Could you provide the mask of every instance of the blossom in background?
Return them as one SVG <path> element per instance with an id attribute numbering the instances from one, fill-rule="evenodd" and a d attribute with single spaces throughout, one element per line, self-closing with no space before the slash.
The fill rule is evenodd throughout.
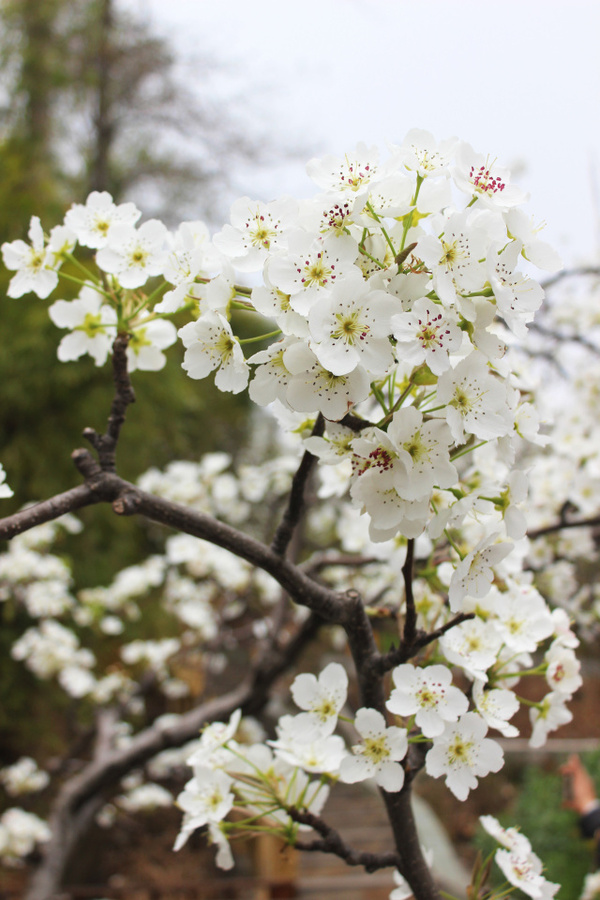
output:
<path id="1" fill-rule="evenodd" d="M 13 496 L 13 491 L 6 482 L 6 473 L 1 463 L 0 465 L 0 499 L 8 498 Z"/>
<path id="2" fill-rule="evenodd" d="M 494 856 L 496 862 L 509 882 L 535 900 L 551 900 L 561 886 L 549 881 L 542 876 L 542 863 L 533 851 L 527 838 L 514 828 L 503 829 L 493 816 L 481 816 L 480 821 L 485 830 L 501 844 L 502 849 L 497 850 Z"/>
<path id="3" fill-rule="evenodd" d="M 10 796 L 16 796 L 27 793 L 39 791 L 46 787 L 49 782 L 50 778 L 47 772 L 39 769 L 35 760 L 30 757 L 21 757 L 17 762 L 0 770 L 0 780 Z"/>
<path id="4" fill-rule="evenodd" d="M 37 843 L 43 843 L 49 840 L 51 836 L 51 832 L 47 824 L 37 816 L 20 808 L 11 808 L 4 811 L 0 817 L 0 860 L 4 864 L 10 866 L 19 866 L 34 849 Z"/>

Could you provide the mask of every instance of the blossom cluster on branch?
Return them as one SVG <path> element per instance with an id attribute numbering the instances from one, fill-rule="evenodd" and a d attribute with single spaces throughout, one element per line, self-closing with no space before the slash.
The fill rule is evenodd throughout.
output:
<path id="1" fill-rule="evenodd" d="M 526 198 L 503 169 L 459 140 L 439 141 L 415 129 L 381 161 L 377 150 L 361 145 L 344 156 L 311 160 L 307 169 L 319 192 L 310 200 L 236 201 L 228 224 L 212 238 L 202 222 L 185 222 L 172 234 L 156 219 L 138 226 L 140 211 L 97 191 L 67 212 L 64 222 L 45 235 L 38 219 L 32 218 L 28 239 L 2 245 L 4 262 L 14 273 L 8 295 L 49 297 L 61 279 L 78 285 L 79 297 L 50 304 L 51 321 L 67 331 L 57 353 L 63 363 L 89 354 L 99 367 L 112 355 L 116 392 L 106 436 L 85 432 L 99 458 L 78 450 L 74 459 L 86 482 L 83 491 L 10 522 L 13 544 L 0 558 L 0 599 L 17 604 L 34 621 L 14 645 L 12 655 L 41 679 L 55 678 L 77 702 L 118 707 L 125 726 L 115 743 L 135 745 L 135 723 L 150 688 L 169 700 L 194 697 L 189 659 L 200 682 L 234 665 L 237 650 L 255 645 L 283 653 L 285 635 L 297 651 L 307 622 L 328 623 L 342 651 L 347 641 L 358 687 L 348 692 L 348 666 L 335 661 L 318 674 L 297 674 L 290 688 L 297 711 L 279 715 L 269 740 L 239 740 L 241 710 L 207 728 L 175 758 L 192 766 L 193 776 L 176 801 L 184 813 L 178 848 L 197 827 L 207 830 L 222 867 L 234 864 L 227 837 L 270 831 L 305 849 L 326 849 L 370 870 L 392 864 L 420 900 L 433 896 L 419 849 L 402 850 L 401 828 L 411 828 L 403 803 L 421 766 L 463 800 L 481 777 L 503 766 L 503 750 L 488 732 L 516 736 L 511 720 L 523 704 L 529 708 L 532 746 L 541 746 L 550 732 L 572 718 L 566 705 L 581 682 L 575 636 L 564 609 L 551 609 L 531 571 L 534 555 L 524 512 L 529 482 L 524 442 L 540 452 L 547 442 L 517 353 L 545 293 L 531 274 L 532 265 L 555 273 L 561 263 L 520 206 Z M 224 453 L 147 472 L 135 486 L 117 477 L 114 452 L 132 393 L 127 372 L 161 369 L 178 333 L 184 348 L 183 367 L 194 380 L 212 374 L 221 391 L 243 392 L 277 419 L 286 451 L 263 464 L 232 465 Z M 76 531 L 73 517 L 50 523 L 59 513 L 94 502 L 111 502 L 117 514 L 138 514 L 179 529 L 160 554 L 117 575 L 112 585 L 75 592 L 66 564 L 48 551 L 59 523 Z M 374 778 L 388 809 L 397 850 L 377 858 L 352 851 L 320 816 L 332 786 Z M 172 634 L 159 640 L 125 640 L 129 623 L 141 618 L 147 597 L 158 598 L 173 621 Z M 105 671 L 85 641 L 96 635 L 124 641 Z M 547 695 L 533 702 L 518 687 L 531 674 L 546 679 Z M 536 863 L 531 863 L 531 897 L 553 896 Z M 377 636 L 396 630 L 390 650 L 382 651 Z M 276 660 L 267 672 L 272 682 L 285 667 Z M 310 827 L 319 836 L 306 844 L 301 835 Z M 176 332 L 171 316 L 190 319 Z M 315 467 L 314 497 L 305 489 Z"/>

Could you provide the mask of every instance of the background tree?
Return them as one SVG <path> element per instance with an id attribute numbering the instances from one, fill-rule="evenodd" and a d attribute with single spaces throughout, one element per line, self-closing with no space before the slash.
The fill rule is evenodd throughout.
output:
<path id="1" fill-rule="evenodd" d="M 84 199 L 91 190 L 109 190 L 117 200 L 144 198 L 144 210 L 168 218 L 183 204 L 187 217 L 206 219 L 213 215 L 232 159 L 256 159 L 256 147 L 236 125 L 235 117 L 212 107 L 208 91 L 201 91 L 201 83 L 209 84 L 212 63 L 205 61 L 193 69 L 193 84 L 178 76 L 173 55 L 165 40 L 151 33 L 147 25 L 119 8 L 112 0 L 6 0 L 0 9 L 0 82 L 3 86 L 0 203 L 0 241 L 10 240 L 24 232 L 34 211 L 46 223 L 59 217 L 71 202 Z M 0 414 L 4 461 L 12 469 L 15 508 L 29 498 L 62 488 L 72 476 L 58 449 L 65 437 L 75 441 L 83 418 L 88 420 L 106 397 L 105 389 L 91 360 L 76 368 L 55 367 L 55 339 L 46 316 L 31 306 L 9 302 L 3 320 L 3 340 L 14 352 L 0 356 L 3 401 Z M 244 401 L 220 397 L 218 408 L 228 416 L 227 430 L 220 427 L 212 387 L 200 394 L 175 364 L 160 382 L 141 373 L 137 389 L 141 402 L 132 415 L 131 443 L 123 448 L 124 473 L 130 475 L 153 462 L 165 462 L 173 455 L 194 458 L 215 437 L 222 446 L 234 447 L 244 418 Z M 136 542 L 129 539 L 111 545 L 123 562 L 136 556 Z M 111 562 L 89 567 L 90 578 L 110 570 Z M 175 434 L 166 419 L 174 410 L 182 427 Z M 108 545 L 108 534 L 100 530 L 99 547 Z M 131 453 L 137 458 L 131 469 L 127 460 Z M 2 272 L 0 290 L 5 291 L 7 282 Z"/>

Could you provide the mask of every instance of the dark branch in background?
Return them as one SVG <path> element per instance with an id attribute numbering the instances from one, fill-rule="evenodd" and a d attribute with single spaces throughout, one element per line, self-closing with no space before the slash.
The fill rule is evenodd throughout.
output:
<path id="1" fill-rule="evenodd" d="M 585 266 L 572 269 L 564 269 L 541 283 L 542 288 L 546 290 L 558 283 L 568 278 L 584 276 L 600 276 L 600 267 L 585 267 Z"/>
<path id="2" fill-rule="evenodd" d="M 600 515 L 598 515 L 587 519 L 559 521 L 550 525 L 531 530 L 527 532 L 527 536 L 532 540 L 545 535 L 558 532 L 562 530 L 583 527 L 593 527 L 600 526 Z"/>
<path id="3" fill-rule="evenodd" d="M 293 478 L 287 508 L 274 536 L 271 546 L 272 551 L 279 556 L 284 556 L 288 548 L 295 529 L 301 517 L 304 506 L 304 498 L 306 485 L 311 472 L 313 470 L 316 458 L 309 452 L 305 450 L 300 465 Z M 324 429 L 324 417 L 319 413 L 312 431 L 312 436 L 322 436 Z"/>
<path id="4" fill-rule="evenodd" d="M 589 340 L 580 334 L 569 334 L 558 332 L 546 327 L 538 322 L 533 321 L 528 327 L 530 331 L 534 331 L 559 343 L 576 343 L 584 347 L 595 355 L 600 355 L 600 347 Z M 554 362 L 561 371 L 563 375 L 565 374 L 561 367 L 555 361 L 551 352 L 540 352 L 530 351 L 532 355 L 536 355 L 548 358 L 550 362 Z"/>
<path id="5" fill-rule="evenodd" d="M 319 817 L 307 811 L 302 811 L 292 807 L 287 810 L 293 821 L 312 827 L 323 839 L 316 839 L 309 842 L 296 841 L 294 846 L 298 849 L 311 852 L 317 851 L 333 854 L 341 858 L 350 866 L 363 866 L 367 872 L 371 873 L 386 867 L 398 867 L 402 864 L 399 855 L 395 853 L 378 854 L 369 852 L 359 852 L 348 846 L 343 840 L 339 833 L 329 826 Z"/>
<path id="6" fill-rule="evenodd" d="M 83 435 L 91 444 L 97 452 L 100 465 L 103 471 L 116 472 L 116 449 L 121 429 L 124 423 L 128 406 L 135 401 L 135 395 L 128 372 L 126 351 L 129 341 L 129 335 L 120 333 L 114 341 L 112 361 L 115 392 L 105 434 L 100 435 L 92 428 L 85 428 Z"/>

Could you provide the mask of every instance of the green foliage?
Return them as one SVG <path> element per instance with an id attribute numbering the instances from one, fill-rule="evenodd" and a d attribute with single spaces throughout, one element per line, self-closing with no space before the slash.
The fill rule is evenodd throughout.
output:
<path id="1" fill-rule="evenodd" d="M 592 843 L 583 841 L 580 833 L 576 813 L 562 807 L 562 780 L 557 770 L 529 765 L 523 768 L 516 801 L 509 811 L 498 817 L 504 828 L 517 825 L 530 841 L 534 852 L 542 859 L 545 868 L 544 875 L 549 881 L 561 884 L 560 900 L 579 900 L 585 875 L 594 868 L 594 849 Z M 582 755 L 582 761 L 592 776 L 600 794 L 600 751 Z M 498 845 L 486 834 L 477 841 L 485 855 L 493 852 Z M 503 875 L 495 864 L 490 875 L 494 884 L 499 886 L 503 881 Z M 516 891 L 515 896 L 526 898 L 521 892 Z"/>

